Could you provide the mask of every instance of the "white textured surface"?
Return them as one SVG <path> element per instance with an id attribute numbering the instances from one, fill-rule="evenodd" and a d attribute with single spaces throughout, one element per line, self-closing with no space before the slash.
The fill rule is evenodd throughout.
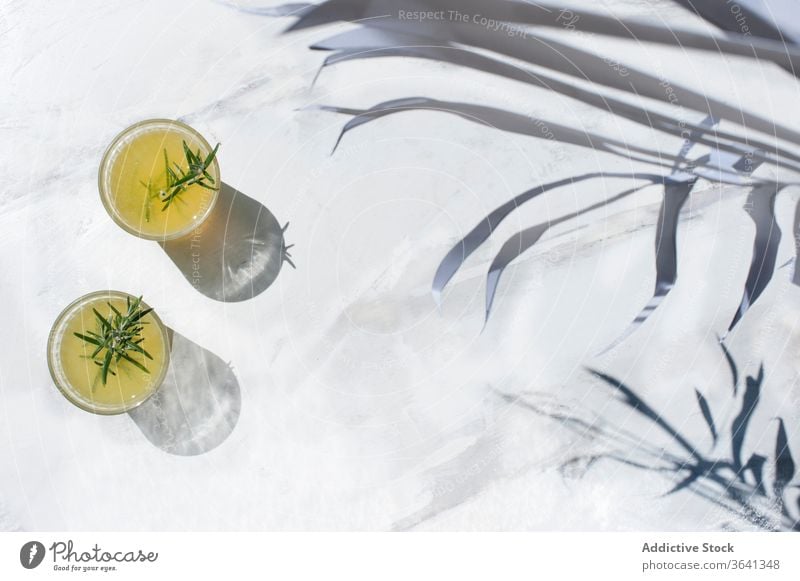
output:
<path id="1" fill-rule="evenodd" d="M 630 413 L 584 371 L 586 364 L 619 376 L 707 447 L 692 388 L 700 387 L 723 417 L 735 416 L 726 365 L 716 342 L 739 302 L 754 231 L 741 207 L 746 192 L 701 185 L 680 234 L 681 276 L 677 288 L 643 329 L 610 355 L 594 359 L 648 300 L 653 278 L 652 241 L 660 193 L 654 188 L 556 229 L 506 273 L 492 319 L 482 333 L 483 278 L 493 252 L 512 232 L 617 193 L 624 182 L 584 184 L 535 201 L 506 221 L 491 243 L 471 257 L 436 311 L 429 289 L 434 270 L 444 253 L 492 207 L 537 183 L 590 170 L 627 171 L 631 166 L 617 158 L 497 132 L 431 111 L 394 116 L 351 133 L 333 157 L 328 155 L 345 117 L 301 109 L 318 102 L 365 107 L 390 98 L 418 95 L 493 104 L 675 152 L 679 143 L 551 93 L 428 62 L 384 58 L 326 70 L 314 90 L 309 86 L 323 55 L 306 49 L 310 41 L 334 29 L 279 36 L 289 20 L 264 18 L 215 2 L 4 2 L 0 14 L 0 176 L 0 304 L 4 305 L 0 355 L 0 528 L 93 530 L 98 529 L 712 529 L 749 526 L 688 490 L 663 498 L 674 481 L 655 473 L 602 461 L 583 471 L 558 469 L 574 456 L 600 453 L 608 443 L 582 438 L 526 408 L 519 401 L 554 401 L 579 414 L 589 410 L 661 446 L 666 440 Z M 181 117 L 221 146 L 222 179 L 268 207 L 281 223 L 291 221 L 288 238 L 298 270 L 285 269 L 269 290 L 245 303 L 219 303 L 195 292 L 160 247 L 125 234 L 107 217 L 97 196 L 96 167 L 108 140 L 129 124 L 148 117 Z M 68 405 L 51 383 L 44 356 L 48 327 L 62 307 L 80 294 L 107 287 L 143 294 L 170 327 L 231 365 L 240 389 L 241 411 L 230 437 L 203 455 L 170 454 L 148 440 L 131 417 L 94 417 Z M 798 293 L 784 268 L 729 342 L 746 374 L 765 361 L 766 389 L 745 449 L 772 455 L 777 414 L 785 417 L 794 449 L 800 452 Z M 798 128 L 796 85 L 783 71 L 742 60 L 610 42 L 603 45 L 621 58 Z M 783 231 L 790 233 L 796 190 L 787 190 L 777 201 Z M 618 10 L 659 19 L 648 7 L 621 1 Z M 779 264 L 794 255 L 788 236 L 779 254 Z"/>

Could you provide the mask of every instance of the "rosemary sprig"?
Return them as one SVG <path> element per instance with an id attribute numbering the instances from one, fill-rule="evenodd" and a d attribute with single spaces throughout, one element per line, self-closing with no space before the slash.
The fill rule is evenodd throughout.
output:
<path id="1" fill-rule="evenodd" d="M 149 374 L 149 370 L 131 356 L 131 352 L 139 353 L 152 361 L 152 357 L 142 346 L 144 338 L 140 336 L 144 327 L 149 322 L 141 320 L 152 311 L 152 308 L 141 309 L 142 296 L 133 300 L 126 298 L 127 310 L 124 315 L 108 301 L 107 304 L 111 311 L 105 318 L 93 307 L 93 312 L 98 324 L 98 332 L 86 331 L 86 333 L 73 333 L 76 337 L 94 346 L 94 350 L 89 357 L 100 367 L 100 375 L 103 385 L 106 385 L 108 374 L 117 375 L 110 367 L 112 362 L 117 364 L 124 359 L 136 367 Z"/>
<path id="2" fill-rule="evenodd" d="M 143 180 L 139 182 L 147 191 L 145 202 L 145 221 L 150 222 L 152 201 L 158 199 L 163 203 L 161 211 L 165 211 L 175 201 L 181 201 L 180 195 L 190 186 L 195 184 L 207 189 L 214 191 L 218 190 L 218 186 L 208 170 L 216 155 L 220 146 L 219 142 L 206 157 L 202 159 L 199 148 L 196 152 L 191 151 L 186 142 L 182 141 L 183 150 L 185 159 L 185 167 L 175 162 L 171 163 L 166 149 L 163 150 L 164 164 L 164 188 L 157 188 L 150 179 L 146 184 Z"/>
<path id="3" fill-rule="evenodd" d="M 151 213 L 152 199 L 156 197 L 158 193 L 154 193 L 153 190 L 152 181 L 150 180 L 146 183 L 140 180 L 140 184 L 146 188 L 148 193 L 145 199 L 145 221 L 150 222 Z"/>
<path id="4" fill-rule="evenodd" d="M 184 140 L 183 142 L 184 164 L 171 163 L 166 149 L 163 150 L 165 182 L 164 188 L 157 189 L 151 181 L 147 183 L 139 181 L 146 188 L 148 193 L 145 204 L 145 218 L 149 223 L 150 219 L 151 200 L 159 198 L 163 205 L 160 211 L 166 211 L 173 202 L 180 199 L 180 195 L 190 186 L 195 185 L 214 191 L 218 190 L 218 185 L 208 171 L 217 154 L 220 146 L 219 142 L 206 157 L 202 157 L 199 149 L 194 153 Z"/>

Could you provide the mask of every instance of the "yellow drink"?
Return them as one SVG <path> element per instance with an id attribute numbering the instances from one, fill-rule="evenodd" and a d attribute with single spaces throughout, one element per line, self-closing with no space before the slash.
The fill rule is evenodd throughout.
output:
<path id="1" fill-rule="evenodd" d="M 95 346 L 74 334 L 93 337 L 92 333 L 102 334 L 103 329 L 92 309 L 96 309 L 104 318 L 112 314 L 111 305 L 124 315 L 127 310 L 127 299 L 133 301 L 135 297 L 116 291 L 100 291 L 82 297 L 70 305 L 60 314 L 51 331 L 48 344 L 48 358 L 51 374 L 57 386 L 71 402 L 85 410 L 102 414 L 112 414 L 125 412 L 144 402 L 158 389 L 164 378 L 169 362 L 169 342 L 166 329 L 155 313 L 151 311 L 140 319 L 142 330 L 136 337 L 143 340 L 139 344 L 153 359 L 137 351 L 129 351 L 125 353 L 139 364 L 145 367 L 147 372 L 125 359 L 113 360 L 109 365 L 105 384 L 101 375 L 104 351 L 92 359 Z M 142 303 L 142 309 L 149 308 Z"/>
<path id="2" fill-rule="evenodd" d="M 182 171 L 189 172 L 183 143 L 203 160 L 213 150 L 201 135 L 185 124 L 175 121 L 157 119 L 144 121 L 130 127 L 117 136 L 107 150 L 101 163 L 99 175 L 99 186 L 102 202 L 115 222 L 128 232 L 146 239 L 168 240 L 189 234 L 209 215 L 217 198 L 217 191 L 208 189 L 196 183 L 189 183 L 169 204 L 165 203 L 170 191 L 167 166 L 180 178 Z M 215 157 L 206 171 L 211 179 L 204 182 L 215 189 L 219 187 L 219 167 Z"/>

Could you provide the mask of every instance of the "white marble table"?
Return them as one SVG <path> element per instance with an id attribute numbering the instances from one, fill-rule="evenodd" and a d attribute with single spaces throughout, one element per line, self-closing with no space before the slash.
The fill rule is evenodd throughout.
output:
<path id="1" fill-rule="evenodd" d="M 616 157 L 500 132 L 428 111 L 393 116 L 348 135 L 334 155 L 329 154 L 346 116 L 306 109 L 320 103 L 365 107 L 388 99 L 418 95 L 487 103 L 544 116 L 564 117 L 577 126 L 675 152 L 679 143 L 551 93 L 429 62 L 395 59 L 342 64 L 312 81 L 323 55 L 306 47 L 337 27 L 280 35 L 291 19 L 264 17 L 226 2 L 90 1 L 81 4 L 5 1 L 0 8 L 0 273 L 0 304 L 4 305 L 0 339 L 0 530 L 269 530 L 746 529 L 754 526 L 688 488 L 666 497 L 677 476 L 602 458 L 615 447 L 607 432 L 585 433 L 551 417 L 562 415 L 632 431 L 656 449 L 672 449 L 667 437 L 621 403 L 586 367 L 599 369 L 622 379 L 705 447 L 711 446 L 692 391 L 700 387 L 723 419 L 736 416 L 729 371 L 717 341 L 738 304 L 752 246 L 753 224 L 741 209 L 747 191 L 701 184 L 687 207 L 681 232 L 679 284 L 655 316 L 637 334 L 607 355 L 596 357 L 649 299 L 654 273 L 652 246 L 660 193 L 655 187 L 554 229 L 505 274 L 491 321 L 483 328 L 484 274 L 494 252 L 512 231 L 614 195 L 623 185 L 610 180 L 568 189 L 526 207 L 501 227 L 499 236 L 469 259 L 437 309 L 429 291 L 432 275 L 445 252 L 491 208 L 537 183 L 595 169 L 629 171 L 630 165 Z M 221 145 L 219 157 L 224 182 L 264 206 L 287 231 L 297 269 L 283 267 L 274 283 L 249 301 L 223 302 L 196 291 L 162 247 L 126 234 L 108 218 L 97 195 L 96 174 L 103 148 L 122 127 L 150 117 L 181 118 Z M 158 405 L 119 417 L 95 417 L 69 405 L 51 383 L 45 360 L 46 337 L 54 317 L 72 298 L 105 287 L 142 294 L 178 336 L 182 366 Z M 784 416 L 793 448 L 800 451 L 800 332 L 797 327 L 800 291 L 784 268 L 728 342 L 744 376 L 766 366 L 765 386 L 746 448 L 769 455 L 774 447 L 777 414 Z M 607 41 L 608 50 L 743 108 L 762 107 L 798 131 L 796 84 L 779 69 L 737 59 Z M 665 3 L 615 2 L 611 9 L 652 19 L 673 18 L 703 29 L 688 16 L 658 11 Z M 797 189 L 787 189 L 778 199 L 778 213 L 784 232 L 791 233 Z M 783 238 L 779 264 L 795 256 L 791 236 Z"/>

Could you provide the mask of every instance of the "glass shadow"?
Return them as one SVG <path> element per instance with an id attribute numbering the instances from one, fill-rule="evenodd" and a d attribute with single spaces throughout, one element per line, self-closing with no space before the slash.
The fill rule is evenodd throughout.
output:
<path id="1" fill-rule="evenodd" d="M 151 443 L 169 453 L 184 456 L 200 455 L 220 445 L 234 430 L 241 412 L 241 390 L 237 379 L 229 365 L 219 357 L 171 329 L 167 329 L 170 339 L 170 365 L 164 382 L 154 396 L 127 413 Z"/>
<path id="2" fill-rule="evenodd" d="M 257 201 L 223 182 L 214 208 L 210 216 L 191 234 L 181 238 L 159 243 L 172 261 L 195 289 L 212 299 L 224 302 L 236 302 L 250 299 L 267 289 L 276 279 L 285 260 L 291 263 L 284 238 L 285 226 L 281 227 L 274 215 L 264 206 Z"/>

